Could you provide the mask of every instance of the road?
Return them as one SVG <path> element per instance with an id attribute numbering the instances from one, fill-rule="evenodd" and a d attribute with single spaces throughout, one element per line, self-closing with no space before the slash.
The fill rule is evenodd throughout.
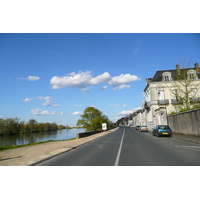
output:
<path id="1" fill-rule="evenodd" d="M 157 138 L 152 136 L 149 132 L 141 132 L 137 131 L 133 128 L 127 127 L 120 127 L 119 129 L 102 137 L 101 137 L 74 149 L 53 158 L 45 161 L 37 165 L 44 166 L 200 166 L 200 145 L 184 141 L 179 140 L 174 138 L 162 137 Z"/>

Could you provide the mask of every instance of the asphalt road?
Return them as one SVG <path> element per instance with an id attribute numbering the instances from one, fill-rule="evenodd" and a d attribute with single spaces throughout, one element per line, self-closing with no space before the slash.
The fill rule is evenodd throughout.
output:
<path id="1" fill-rule="evenodd" d="M 179 140 L 174 138 L 162 137 L 157 138 L 152 136 L 149 132 L 141 132 L 137 131 L 133 128 L 125 127 L 121 127 L 121 128 L 111 133 L 92 141 L 63 154 L 43 162 L 37 165 L 44 166 L 200 166 L 200 145 L 184 141 Z"/>

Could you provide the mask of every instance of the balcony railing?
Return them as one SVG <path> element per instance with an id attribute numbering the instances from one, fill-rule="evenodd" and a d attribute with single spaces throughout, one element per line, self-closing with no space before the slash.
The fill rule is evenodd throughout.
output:
<path id="1" fill-rule="evenodd" d="M 171 103 L 175 105 L 183 104 L 183 101 L 182 100 L 172 99 L 171 98 Z"/>
<path id="2" fill-rule="evenodd" d="M 194 98 L 190 100 L 190 103 L 200 103 L 200 98 Z"/>
<path id="3" fill-rule="evenodd" d="M 145 102 L 144 107 L 145 109 L 150 107 L 151 106 L 151 102 L 149 101 L 147 102 Z"/>
<path id="4" fill-rule="evenodd" d="M 168 105 L 169 104 L 169 100 L 167 99 L 165 100 L 159 100 L 157 101 L 158 105 Z"/>

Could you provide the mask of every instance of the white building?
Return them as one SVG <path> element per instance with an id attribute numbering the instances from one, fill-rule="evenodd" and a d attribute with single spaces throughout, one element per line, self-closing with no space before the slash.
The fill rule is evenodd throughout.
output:
<path id="1" fill-rule="evenodd" d="M 180 104 L 180 102 L 175 94 L 177 91 L 175 85 L 181 85 L 179 79 L 178 81 L 177 76 L 184 72 L 182 68 L 181 70 L 179 65 L 176 65 L 176 69 L 170 70 L 160 70 L 156 72 L 153 78 L 146 78 L 146 86 L 144 90 L 146 97 L 146 101 L 142 103 L 142 109 L 138 112 L 133 113 L 133 126 L 142 125 L 146 125 L 150 130 L 157 125 L 162 124 L 167 124 L 167 116 L 169 113 L 178 111 L 176 106 Z M 192 79 L 192 83 L 195 87 L 200 81 L 200 75 L 199 66 L 196 62 L 194 68 L 187 68 L 187 78 L 188 80 Z M 199 102 L 200 98 L 200 89 L 194 89 L 194 93 L 190 102 L 195 101 Z"/>

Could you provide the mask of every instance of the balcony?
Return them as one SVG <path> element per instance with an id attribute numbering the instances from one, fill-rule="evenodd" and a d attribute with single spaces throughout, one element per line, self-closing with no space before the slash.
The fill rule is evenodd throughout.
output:
<path id="1" fill-rule="evenodd" d="M 182 100 L 172 99 L 171 98 L 171 103 L 175 105 L 179 105 L 184 103 L 183 102 Z"/>
<path id="2" fill-rule="evenodd" d="M 144 108 L 146 109 L 150 108 L 151 104 L 151 102 L 149 101 L 144 103 Z"/>
<path id="3" fill-rule="evenodd" d="M 168 99 L 166 100 L 159 100 L 157 101 L 158 105 L 169 105 L 169 100 Z"/>
<path id="4" fill-rule="evenodd" d="M 190 103 L 200 103 L 200 98 L 192 98 L 190 101 Z"/>

